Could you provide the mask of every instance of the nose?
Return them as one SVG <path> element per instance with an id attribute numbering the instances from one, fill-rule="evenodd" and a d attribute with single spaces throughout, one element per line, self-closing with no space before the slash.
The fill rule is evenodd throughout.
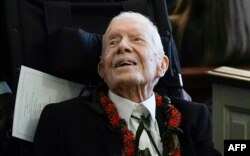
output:
<path id="1" fill-rule="evenodd" d="M 119 46 L 117 53 L 119 54 L 128 53 L 132 52 L 132 48 L 130 43 L 128 39 L 124 38 L 123 38 L 120 43 Z"/>

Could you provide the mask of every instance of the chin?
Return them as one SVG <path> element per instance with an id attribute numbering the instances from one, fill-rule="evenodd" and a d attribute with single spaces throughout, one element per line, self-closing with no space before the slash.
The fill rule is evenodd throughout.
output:
<path id="1" fill-rule="evenodd" d="M 110 86 L 112 86 L 112 88 L 118 88 L 123 87 L 134 86 L 142 84 L 143 81 L 140 79 L 131 77 L 129 78 L 118 79 L 111 82 Z"/>
<path id="2" fill-rule="evenodd" d="M 127 73 L 112 74 L 112 73 L 105 78 L 106 85 L 107 83 L 110 89 L 113 89 L 111 88 L 121 87 L 125 85 L 130 85 L 128 86 L 134 85 L 138 85 L 146 82 L 144 76 L 140 73 L 136 72 L 138 73 L 132 72 L 125 72 Z"/>

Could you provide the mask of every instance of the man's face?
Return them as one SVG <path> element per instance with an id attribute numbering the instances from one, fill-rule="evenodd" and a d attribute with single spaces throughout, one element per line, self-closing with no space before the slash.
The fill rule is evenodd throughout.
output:
<path id="1" fill-rule="evenodd" d="M 160 77 L 159 71 L 160 65 L 157 61 L 157 54 L 148 33 L 149 29 L 142 22 L 134 20 L 128 19 L 120 19 L 111 23 L 106 32 L 105 37 L 103 43 L 104 48 L 99 66 L 99 72 L 111 90 L 115 89 L 121 85 L 139 85 L 141 86 L 153 83 L 155 79 Z"/>

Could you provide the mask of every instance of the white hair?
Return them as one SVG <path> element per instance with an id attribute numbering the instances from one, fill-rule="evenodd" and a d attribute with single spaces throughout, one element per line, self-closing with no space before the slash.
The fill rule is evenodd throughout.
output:
<path id="1" fill-rule="evenodd" d="M 148 18 L 143 15 L 139 13 L 129 11 L 127 12 L 122 12 L 118 15 L 114 17 L 111 21 L 109 25 L 113 22 L 118 20 L 125 19 L 133 19 L 143 22 L 141 23 L 145 23 L 145 26 L 147 26 L 149 31 L 147 32 L 151 40 L 152 44 L 153 47 L 151 48 L 155 49 L 155 54 L 159 56 L 160 60 L 164 55 L 164 53 L 163 46 L 161 40 L 161 38 L 158 32 L 157 28 Z"/>

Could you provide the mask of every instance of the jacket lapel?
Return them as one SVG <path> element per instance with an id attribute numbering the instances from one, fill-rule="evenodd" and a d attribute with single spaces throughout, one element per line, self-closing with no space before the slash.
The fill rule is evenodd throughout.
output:
<path id="1" fill-rule="evenodd" d="M 94 111 L 99 114 L 103 117 L 103 120 L 100 120 L 98 124 L 102 140 L 99 140 L 103 142 L 104 147 L 106 150 L 106 155 L 111 156 L 121 156 L 122 154 L 122 148 L 120 136 L 116 131 L 110 129 L 109 122 L 104 111 L 101 107 L 99 103 L 97 102 L 91 103 L 93 102 L 87 102 L 88 107 L 92 109 Z M 103 155 L 105 155 L 104 153 Z"/>
<path id="2" fill-rule="evenodd" d="M 88 97 L 83 97 L 81 98 L 85 98 L 85 101 L 87 102 L 85 102 L 88 107 L 97 113 L 101 115 L 105 115 L 105 113 L 103 109 L 102 110 L 101 106 L 97 100 L 90 101 L 93 99 Z"/>
<path id="3" fill-rule="evenodd" d="M 162 136 L 164 129 L 164 123 L 165 119 L 164 121 L 165 117 L 164 119 L 164 114 L 162 110 L 163 109 L 161 109 L 158 107 L 156 107 L 156 118 L 158 125 L 160 133 L 160 136 Z"/>
<path id="4" fill-rule="evenodd" d="M 107 149 L 107 155 L 112 156 L 121 156 L 122 154 L 122 147 L 120 134 L 119 134 L 113 130 L 112 131 L 107 123 L 108 122 L 100 122 L 99 125 L 102 138 L 103 144 L 104 142 L 105 149 Z"/>

